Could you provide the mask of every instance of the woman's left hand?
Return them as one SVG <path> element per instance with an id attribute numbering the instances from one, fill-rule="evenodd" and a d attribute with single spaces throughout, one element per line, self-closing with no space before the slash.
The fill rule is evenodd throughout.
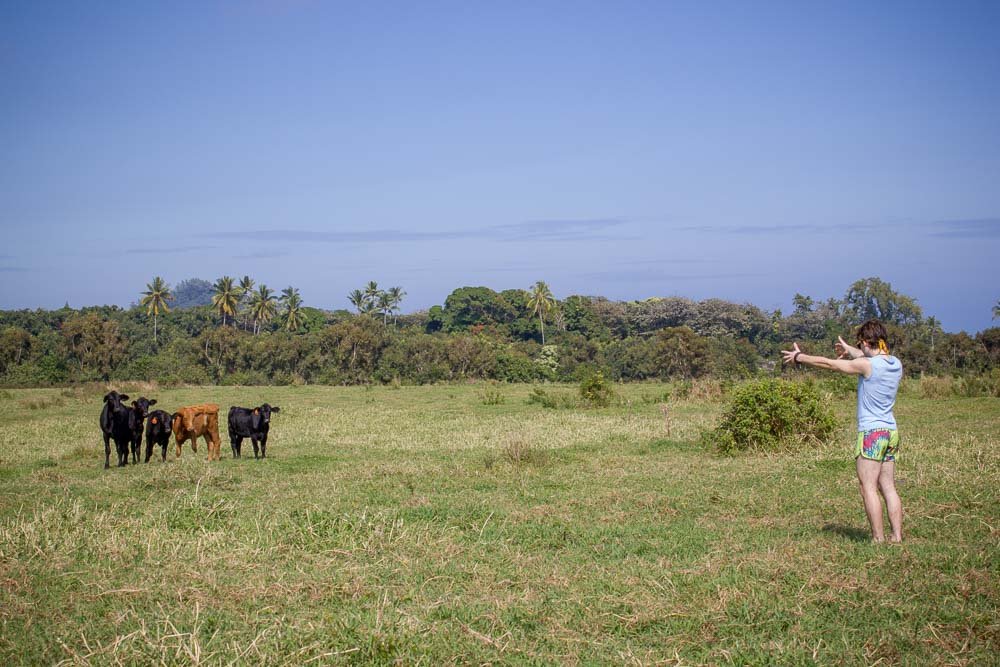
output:
<path id="1" fill-rule="evenodd" d="M 801 352 L 797 343 L 793 343 L 793 349 L 786 351 L 780 351 L 783 356 L 783 362 L 787 364 L 795 361 L 795 355 Z"/>

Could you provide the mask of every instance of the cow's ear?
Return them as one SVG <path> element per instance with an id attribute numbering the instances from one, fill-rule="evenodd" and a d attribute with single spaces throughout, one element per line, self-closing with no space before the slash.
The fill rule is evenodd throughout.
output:
<path id="1" fill-rule="evenodd" d="M 136 400 L 131 402 L 132 407 L 138 407 Z"/>
<path id="2" fill-rule="evenodd" d="M 256 408 L 253 410 L 253 414 L 255 415 L 259 415 L 260 413 L 260 408 Z"/>
<path id="3" fill-rule="evenodd" d="M 151 406 L 156 404 L 157 402 L 157 400 L 155 399 L 153 399 L 149 401 L 149 405 Z"/>
<path id="4" fill-rule="evenodd" d="M 271 412 L 276 413 L 280 412 L 280 408 L 276 406 L 272 406 L 271 411 Z"/>
<path id="5" fill-rule="evenodd" d="M 129 398 L 129 396 L 125 394 L 119 394 L 119 399 L 122 401 L 127 401 Z"/>
<path id="6" fill-rule="evenodd" d="M 111 396 L 110 392 L 103 397 L 103 402 L 108 402 Z"/>

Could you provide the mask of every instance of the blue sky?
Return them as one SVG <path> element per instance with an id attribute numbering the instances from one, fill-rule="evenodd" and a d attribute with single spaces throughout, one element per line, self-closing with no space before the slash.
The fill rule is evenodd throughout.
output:
<path id="1" fill-rule="evenodd" d="M 206 2 L 57 3 L 0 1 L 0 230 L 0 308 L 131 303 L 155 274 L 174 284 L 188 277 L 251 276 L 275 288 L 299 286 L 307 306 L 348 307 L 346 294 L 371 280 L 405 289 L 404 312 L 442 303 L 452 289 L 469 284 L 521 289 L 545 279 L 559 299 L 575 293 L 635 300 L 655 296 L 717 297 L 789 311 L 794 293 L 839 298 L 856 279 L 879 275 L 953 330 L 988 328 L 1000 289 L 1000 4 L 993 2 L 776 3 L 760 2 L 340 2 L 257 0 Z"/>

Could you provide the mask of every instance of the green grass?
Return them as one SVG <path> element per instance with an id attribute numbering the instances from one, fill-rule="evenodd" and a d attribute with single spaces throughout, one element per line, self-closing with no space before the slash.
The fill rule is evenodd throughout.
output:
<path id="1" fill-rule="evenodd" d="M 905 394 L 896 410 L 904 435 L 899 487 L 906 514 L 906 543 L 899 547 L 871 545 L 853 474 L 852 399 L 833 397 L 840 425 L 834 441 L 789 454 L 724 458 L 699 449 L 697 436 L 720 416 L 722 403 L 685 399 L 668 405 L 669 426 L 656 399 L 664 393 L 657 384 L 615 387 L 626 403 L 603 409 L 546 408 L 527 402 L 531 386 L 499 386 L 504 398 L 484 402 L 482 385 L 390 388 L 281 387 L 125 388 L 158 399 L 164 410 L 205 401 L 250 406 L 266 401 L 283 409 L 274 416 L 267 460 L 232 460 L 224 431 L 221 462 L 207 463 L 204 446 L 167 461 L 105 470 L 98 421 L 103 389 L 5 391 L 0 397 L 0 656 L 5 663 L 128 664 L 532 663 L 805 664 L 995 664 L 1000 636 L 998 577 L 1000 566 L 1000 402 L 996 399 L 924 399 Z M 575 387 L 549 388 L 569 396 Z"/>

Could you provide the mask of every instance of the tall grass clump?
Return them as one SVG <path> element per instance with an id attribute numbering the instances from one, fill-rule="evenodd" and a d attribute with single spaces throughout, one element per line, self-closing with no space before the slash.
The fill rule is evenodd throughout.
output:
<path id="1" fill-rule="evenodd" d="M 1000 397 L 1000 368 L 994 368 L 990 372 L 977 375 L 943 376 L 923 376 L 908 383 L 907 389 L 911 390 L 915 385 L 917 394 L 921 397 L 927 399 L 943 399 L 955 397 L 969 398 L 992 397 Z"/>
<path id="2" fill-rule="evenodd" d="M 825 404 L 816 388 L 812 384 L 791 382 L 775 379 L 766 379 L 745 384 L 734 391 L 732 401 L 723 414 L 721 422 L 715 429 L 702 433 L 702 443 L 728 454 L 744 451 L 784 451 L 793 449 L 804 441 L 811 439 L 823 440 L 833 432 L 836 422 L 832 410 Z"/>
<path id="3" fill-rule="evenodd" d="M 566 392 L 562 392 L 556 391 L 550 392 L 540 387 L 535 386 L 527 398 L 527 405 L 536 404 L 549 409 L 575 409 L 580 407 L 580 402 L 575 396 Z"/>
<path id="4" fill-rule="evenodd" d="M 506 398 L 497 381 L 492 381 L 479 391 L 479 397 L 483 405 L 501 405 L 506 402 Z"/>

